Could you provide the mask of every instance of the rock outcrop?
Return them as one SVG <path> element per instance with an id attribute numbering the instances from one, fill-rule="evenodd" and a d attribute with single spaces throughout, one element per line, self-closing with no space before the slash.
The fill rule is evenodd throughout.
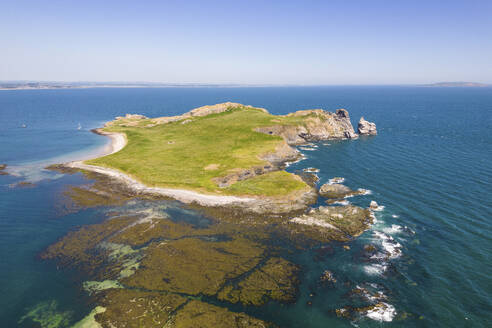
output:
<path id="1" fill-rule="evenodd" d="M 361 135 L 377 135 L 376 123 L 370 122 L 364 119 L 362 116 L 358 124 L 358 133 Z"/>
<path id="2" fill-rule="evenodd" d="M 0 175 L 8 175 L 7 171 L 6 173 L 5 170 L 7 167 L 7 165 L 5 164 L 0 164 Z"/>
<path id="3" fill-rule="evenodd" d="M 346 236 L 354 237 L 359 235 L 368 228 L 372 220 L 370 211 L 353 205 L 349 205 L 345 206 L 322 206 L 312 209 L 307 213 L 299 217 L 291 219 L 290 222 L 302 225 L 314 226 L 321 230 L 326 229 L 336 232 L 340 232 Z"/>
<path id="4" fill-rule="evenodd" d="M 223 188 L 228 187 L 237 182 L 270 172 L 279 170 L 278 168 L 270 164 L 267 164 L 263 166 L 256 166 L 249 169 L 237 170 L 237 172 L 231 173 L 225 176 L 221 177 L 214 178 L 213 180 L 219 187 Z"/>
<path id="5" fill-rule="evenodd" d="M 344 109 L 339 109 L 334 113 L 325 111 L 321 109 L 313 110 L 302 110 L 287 115 L 287 117 L 304 117 L 303 125 L 277 125 L 257 128 L 256 131 L 267 134 L 281 136 L 289 145 L 299 145 L 308 142 L 332 139 L 353 139 L 358 137 L 352 126 L 348 112 Z"/>
<path id="6" fill-rule="evenodd" d="M 221 113 L 235 107 L 243 107 L 254 108 L 249 105 L 243 105 L 238 103 L 228 102 L 223 103 L 212 105 L 208 105 L 196 108 L 182 115 L 181 117 L 189 117 L 206 116 L 212 114 L 216 114 Z M 254 107 L 266 113 L 268 113 L 267 109 L 262 108 L 258 108 Z"/>
<path id="7" fill-rule="evenodd" d="M 281 142 L 276 148 L 275 151 L 264 154 L 260 157 L 262 160 L 270 162 L 272 165 L 277 166 L 289 161 L 294 161 L 298 159 L 301 155 L 299 151 L 294 148 L 290 146 L 285 142 Z"/>
<path id="8" fill-rule="evenodd" d="M 348 187 L 344 185 L 340 184 L 330 184 L 329 183 L 322 185 L 320 188 L 319 193 L 322 197 L 340 199 L 344 197 L 353 193 L 354 193 L 354 191 Z"/>

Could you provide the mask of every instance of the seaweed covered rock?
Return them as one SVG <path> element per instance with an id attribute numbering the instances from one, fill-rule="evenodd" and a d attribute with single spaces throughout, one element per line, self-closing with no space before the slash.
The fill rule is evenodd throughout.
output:
<path id="1" fill-rule="evenodd" d="M 370 211 L 353 205 L 349 205 L 345 206 L 321 206 L 315 209 L 312 209 L 307 213 L 299 217 L 291 219 L 290 222 L 313 227 L 319 230 L 328 230 L 334 233 L 340 232 L 348 237 L 354 237 L 359 235 L 368 228 L 372 220 Z"/>
<path id="2" fill-rule="evenodd" d="M 105 311 L 95 315 L 96 321 L 103 327 L 163 327 L 173 322 L 173 314 L 177 308 L 188 302 L 186 298 L 175 294 L 171 294 L 123 289 L 115 289 L 107 292 L 101 300 L 101 304 L 105 309 Z"/>
<path id="3" fill-rule="evenodd" d="M 174 324 L 169 325 L 170 327 L 183 328 L 195 327 L 208 328 L 262 328 L 271 327 L 271 325 L 264 321 L 255 318 L 243 313 L 238 313 L 227 310 L 227 309 L 196 300 L 191 300 L 182 308 L 177 313 L 174 320 Z"/>
<path id="4" fill-rule="evenodd" d="M 42 252 L 40 256 L 43 259 L 53 259 L 58 261 L 62 266 L 74 266 L 86 271 L 94 272 L 105 260 L 111 253 L 111 249 L 98 247 L 99 243 L 103 242 L 108 237 L 133 223 L 136 218 L 124 217 L 106 220 L 102 223 L 83 227 L 76 231 L 69 232 L 68 234 Z M 104 271 L 111 271 L 107 268 L 100 268 Z"/>
<path id="5" fill-rule="evenodd" d="M 101 300 L 101 309 L 94 317 L 97 324 L 104 328 L 121 327 L 138 328 L 142 327 L 155 328 L 167 327 L 171 328 L 200 327 L 204 328 L 227 327 L 241 328 L 246 327 L 269 327 L 268 323 L 245 314 L 233 312 L 227 309 L 197 300 L 193 300 L 177 294 L 121 289 L 108 291 Z"/>
<path id="6" fill-rule="evenodd" d="M 260 261 L 264 251 L 261 246 L 253 242 L 240 238 L 229 241 L 216 242 L 206 241 L 196 238 L 185 238 L 151 245 L 146 251 L 146 257 L 142 260 L 140 269 L 133 275 L 122 281 L 127 286 L 152 290 L 184 293 L 192 295 L 204 294 L 209 295 L 215 295 L 222 287 L 228 279 L 234 278 L 254 268 Z"/>
<path id="7" fill-rule="evenodd" d="M 328 270 L 325 270 L 320 277 L 320 282 L 329 282 L 336 283 L 337 281 L 332 272 Z"/>
<path id="8" fill-rule="evenodd" d="M 281 258 L 271 258 L 262 266 L 255 270 L 248 276 L 242 280 L 235 286 L 231 284 L 224 287 L 218 294 L 218 299 L 225 300 L 234 303 L 240 302 L 246 305 L 253 305 L 258 306 L 263 304 L 270 299 L 286 302 L 290 302 L 294 301 L 296 297 L 298 280 L 297 276 L 299 271 L 298 267 L 290 262 Z"/>

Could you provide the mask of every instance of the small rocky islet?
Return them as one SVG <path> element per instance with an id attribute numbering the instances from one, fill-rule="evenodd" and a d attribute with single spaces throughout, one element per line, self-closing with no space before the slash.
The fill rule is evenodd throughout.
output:
<path id="1" fill-rule="evenodd" d="M 7 175 L 9 174 L 5 171 L 7 167 L 7 164 L 0 164 L 0 175 Z"/>
<path id="2" fill-rule="evenodd" d="M 305 143 L 329 139 L 356 139 L 347 110 L 330 113 L 322 110 L 302 111 L 284 116 L 274 116 L 263 110 L 237 104 L 227 103 L 197 109 L 178 117 L 150 119 L 139 115 L 128 115 L 106 125 L 110 129 L 125 131 L 129 135 L 139 129 L 157 129 L 161 134 L 168 123 L 176 129 L 208 120 L 221 120 L 232 114 L 252 114 L 260 125 L 245 130 L 245 135 L 258 134 L 263 147 L 244 145 L 256 152 L 249 168 L 223 168 L 224 163 L 202 163 L 201 167 L 208 180 L 189 180 L 195 191 L 210 194 L 232 196 L 253 199 L 247 203 L 234 202 L 221 206 L 209 206 L 198 201 L 181 204 L 155 193 L 142 192 L 125 182 L 99 172 L 79 169 L 69 165 L 54 165 L 51 169 L 67 173 L 82 172 L 92 181 L 86 185 L 70 187 L 59 197 L 65 211 L 76 211 L 87 208 L 102 207 L 111 209 L 104 221 L 72 231 L 39 254 L 42 259 L 54 261 L 62 268 L 77 269 L 86 280 L 80 284 L 92 298 L 95 310 L 85 320 L 91 320 L 93 327 L 267 327 L 275 325 L 238 310 L 238 303 L 244 308 L 261 306 L 268 302 L 293 303 L 298 299 L 298 286 L 302 268 L 291 258 L 289 248 L 306 249 L 335 242 L 347 242 L 361 234 L 372 222 L 372 210 L 351 205 L 311 207 L 319 196 L 331 200 L 361 194 L 360 190 L 354 191 L 340 183 L 344 180 L 339 178 L 316 189 L 315 184 L 307 184 L 299 176 L 283 171 L 286 162 L 297 160 L 301 154 L 294 148 Z M 187 215 L 199 215 L 207 219 L 207 224 L 198 226 L 186 221 L 174 221 L 172 215 L 177 209 Z M 282 182 L 288 186 L 272 194 L 268 175 L 282 173 Z M 326 271 L 319 281 L 333 283 L 338 282 L 330 271 Z M 138 211 L 122 210 L 132 201 L 145 205 Z M 168 138 L 159 139 L 166 148 L 183 142 L 171 134 L 174 143 L 170 144 Z M 112 166 L 105 162 L 90 161 L 90 165 Z M 347 308 L 336 311 L 337 316 L 353 310 Z M 125 148 L 134 146 L 131 137 Z M 312 167 L 307 173 L 313 174 L 318 171 Z M 359 127 L 359 134 L 366 134 L 366 130 Z M 163 179 L 160 186 L 169 187 Z M 272 245 L 271 240 L 283 241 Z"/>

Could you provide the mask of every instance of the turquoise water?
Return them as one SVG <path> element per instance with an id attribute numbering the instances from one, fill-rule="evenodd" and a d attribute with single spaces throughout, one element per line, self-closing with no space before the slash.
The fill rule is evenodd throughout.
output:
<path id="1" fill-rule="evenodd" d="M 377 223 L 354 242 L 348 252 L 339 245 L 332 245 L 326 254 L 314 250 L 294 253 L 293 258 L 303 266 L 300 296 L 296 304 L 280 306 L 274 302 L 261 309 L 241 309 L 286 327 L 381 327 L 489 327 L 492 322 L 491 242 L 492 176 L 492 135 L 492 88 L 338 87 L 302 87 L 296 88 L 177 88 L 155 89 L 105 89 L 0 91 L 0 163 L 9 164 L 12 176 L 0 176 L 0 322 L 2 327 L 31 326 L 26 320 L 20 323 L 21 318 L 33 308 L 41 309 L 37 316 L 53 321 L 57 312 L 61 327 L 70 325 L 88 313 L 87 295 L 81 290 L 74 273 L 58 270 L 53 264 L 37 260 L 38 253 L 76 226 L 98 222 L 104 217 L 101 209 L 86 210 L 72 214 L 62 214 L 57 206 L 57 197 L 66 184 L 85 183 L 80 175 L 68 176 L 41 170 L 45 165 L 65 159 L 75 159 L 96 151 L 108 142 L 105 138 L 92 134 L 89 130 L 118 115 L 138 112 L 148 116 L 174 115 L 205 104 L 232 101 L 264 107 L 276 114 L 311 108 L 347 108 L 355 125 L 361 115 L 378 124 L 379 136 L 352 141 L 321 142 L 316 151 L 304 151 L 307 159 L 289 167 L 291 171 L 310 166 L 320 169 L 321 184 L 335 176 L 343 176 L 348 187 L 371 189 L 371 194 L 346 200 L 357 205 L 366 206 L 374 199 L 385 209 L 376 213 Z M 342 283 L 330 288 L 316 285 L 317 278 L 326 269 L 331 270 L 340 282 L 346 281 L 385 294 L 387 322 L 366 318 L 353 322 L 335 317 L 333 310 L 351 303 Z M 373 243 L 381 252 L 386 250 L 393 253 L 389 260 L 363 257 L 362 246 Z M 36 183 L 33 188 L 11 188 L 12 184 L 25 179 Z M 408 313 L 408 319 L 400 320 L 402 313 Z"/>

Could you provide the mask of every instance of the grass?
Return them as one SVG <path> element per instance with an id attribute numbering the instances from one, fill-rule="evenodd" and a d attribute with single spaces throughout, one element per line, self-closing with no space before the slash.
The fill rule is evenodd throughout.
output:
<path id="1" fill-rule="evenodd" d="M 281 137 L 255 132 L 255 127 L 284 124 L 289 125 L 301 125 L 304 118 L 289 116 L 275 116 L 250 107 L 238 107 L 219 114 L 213 114 L 149 127 L 145 126 L 153 123 L 151 119 L 137 121 L 135 126 L 123 126 L 130 120 L 118 120 L 104 130 L 112 132 L 121 132 L 126 134 L 128 143 L 122 150 L 114 154 L 87 161 L 90 164 L 117 169 L 150 186 L 194 190 L 202 192 L 236 195 L 263 195 L 268 196 L 281 195 L 291 191 L 306 188 L 306 184 L 287 172 L 273 172 L 250 179 L 238 182 L 226 188 L 219 188 L 212 178 L 225 176 L 237 169 L 247 169 L 257 165 L 266 164 L 259 157 L 274 150 L 282 141 Z"/>

